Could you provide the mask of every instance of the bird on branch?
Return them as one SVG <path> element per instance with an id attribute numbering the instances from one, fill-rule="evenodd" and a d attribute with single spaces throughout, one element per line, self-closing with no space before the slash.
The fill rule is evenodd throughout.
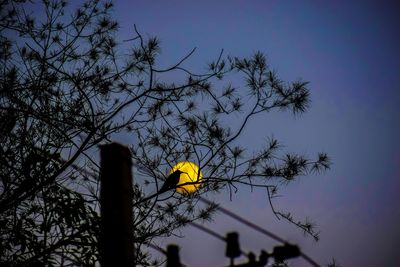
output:
<path id="1" fill-rule="evenodd" d="M 168 176 L 161 188 L 161 189 L 157 191 L 157 192 L 140 200 L 133 204 L 135 206 L 141 203 L 149 200 L 154 197 L 166 192 L 169 190 L 174 189 L 176 189 L 180 179 L 180 175 L 186 172 L 182 172 L 181 170 L 176 170 Z"/>
<path id="2" fill-rule="evenodd" d="M 182 172 L 181 170 L 177 170 L 168 176 L 158 193 L 159 194 L 163 193 L 171 189 L 175 189 L 179 182 L 180 178 L 180 175 L 185 172 Z"/>

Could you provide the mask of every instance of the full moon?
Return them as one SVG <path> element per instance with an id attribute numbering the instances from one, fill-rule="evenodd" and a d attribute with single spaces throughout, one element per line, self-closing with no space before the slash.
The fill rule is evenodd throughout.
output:
<path id="1" fill-rule="evenodd" d="M 177 192 L 183 194 L 189 194 L 194 192 L 197 191 L 200 186 L 201 178 L 202 180 L 202 174 L 200 170 L 199 172 L 199 168 L 195 163 L 187 161 L 177 163 L 171 170 L 170 173 L 171 174 L 177 170 L 184 172 L 180 175 L 180 179 L 178 185 L 176 189 Z M 196 183 L 194 184 L 189 184 L 183 185 L 181 184 L 185 184 L 186 183 Z M 183 186 L 178 186 L 181 185 Z"/>

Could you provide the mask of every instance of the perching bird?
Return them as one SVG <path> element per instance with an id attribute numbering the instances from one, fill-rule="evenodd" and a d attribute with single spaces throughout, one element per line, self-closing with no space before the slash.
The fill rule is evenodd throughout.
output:
<path id="1" fill-rule="evenodd" d="M 159 189 L 158 194 L 160 194 L 165 192 L 171 189 L 175 189 L 179 182 L 180 178 L 180 175 L 185 172 L 183 172 L 179 170 L 177 170 L 168 176 L 160 190 Z"/>
<path id="2" fill-rule="evenodd" d="M 135 206 L 143 202 L 147 201 L 156 196 L 166 192 L 167 191 L 176 188 L 178 184 L 180 179 L 180 175 L 185 172 L 179 171 L 181 170 L 177 170 L 168 176 L 163 185 L 159 191 L 144 198 L 143 198 L 135 203 L 134 202 L 134 206 Z"/>

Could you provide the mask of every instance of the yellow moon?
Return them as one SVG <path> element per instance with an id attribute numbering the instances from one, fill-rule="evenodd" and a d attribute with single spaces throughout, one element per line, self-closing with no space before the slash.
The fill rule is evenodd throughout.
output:
<path id="1" fill-rule="evenodd" d="M 194 192 L 197 191 L 200 186 L 201 180 L 203 176 L 202 175 L 201 171 L 199 171 L 199 168 L 195 163 L 187 161 L 183 161 L 176 164 L 171 170 L 169 174 L 171 174 L 177 170 L 184 172 L 180 175 L 180 179 L 178 185 L 176 189 L 177 192 L 183 194 L 189 194 Z M 186 183 L 192 183 L 194 184 L 190 184 L 182 185 Z M 183 186 L 178 186 L 181 185 Z"/>

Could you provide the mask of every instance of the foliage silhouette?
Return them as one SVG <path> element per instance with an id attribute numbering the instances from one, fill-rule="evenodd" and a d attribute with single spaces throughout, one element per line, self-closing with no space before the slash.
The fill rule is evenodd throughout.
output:
<path id="1" fill-rule="evenodd" d="M 170 235 L 190 221 L 209 220 L 217 204 L 197 205 L 198 197 L 208 192 L 218 192 L 226 188 L 231 195 L 241 185 L 266 188 L 269 201 L 276 194 L 278 189 L 298 177 L 329 168 L 329 158 L 323 152 L 314 160 L 299 155 L 283 152 L 277 140 L 272 138 L 258 151 L 246 151 L 238 141 L 249 121 L 258 114 L 278 110 L 288 110 L 297 115 L 305 112 L 309 104 L 309 91 L 304 80 L 284 84 L 271 69 L 265 57 L 260 51 L 250 58 L 226 57 L 222 51 L 215 61 L 209 63 L 205 72 L 200 74 L 184 67 L 194 50 L 169 67 L 161 67 L 157 61 L 160 54 L 159 41 L 154 37 L 144 38 L 135 27 L 133 38 L 124 42 L 117 39 L 118 23 L 112 18 L 112 2 L 89 0 L 73 11 L 65 1 L 14 1 L 0 0 L 0 58 L 1 62 L 0 113 L 0 263 L 15 266 L 39 266 L 94 265 L 98 259 L 98 166 L 96 158 L 98 145 L 110 142 L 121 134 L 129 134 L 134 141 L 129 145 L 132 152 L 135 168 L 134 208 L 137 265 L 157 265 L 143 247 L 155 243 L 155 238 Z M 186 159 L 196 163 L 204 175 L 199 192 L 190 195 L 172 194 L 161 201 L 158 193 L 145 200 L 151 192 L 158 192 L 160 179 L 164 179 L 172 166 Z M 276 211 L 270 204 L 276 215 L 288 219 L 313 236 L 318 237 L 311 224 L 296 221 L 288 214 Z M 245 85 L 234 86 L 230 83 L 230 75 L 243 77 Z M 233 125 L 225 123 L 233 117 L 237 123 Z M 173 73 L 174 83 L 170 81 Z"/>

